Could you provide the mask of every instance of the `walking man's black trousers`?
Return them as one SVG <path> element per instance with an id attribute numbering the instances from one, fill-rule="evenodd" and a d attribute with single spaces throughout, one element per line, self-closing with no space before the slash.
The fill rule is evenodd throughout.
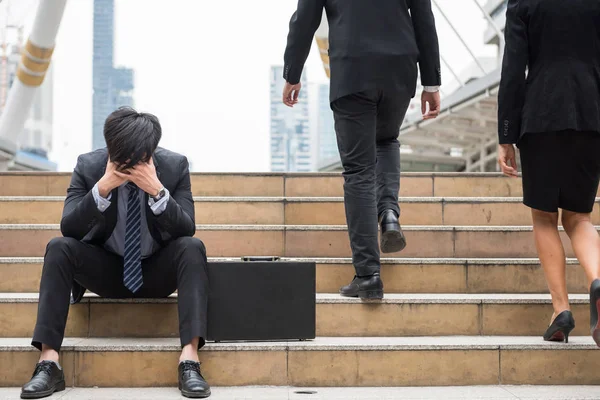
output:
<path id="1" fill-rule="evenodd" d="M 378 240 L 378 216 L 385 210 L 394 210 L 399 216 L 400 212 L 398 202 L 400 179 L 400 145 L 398 139 L 399 131 L 411 99 L 410 95 L 405 92 L 394 91 L 390 93 L 383 90 L 370 90 L 336 99 L 331 105 L 334 115 L 337 140 L 344 171 L 344 186 L 346 214 L 354 265 L 358 276 L 367 276 L 380 271 L 380 252 Z"/>

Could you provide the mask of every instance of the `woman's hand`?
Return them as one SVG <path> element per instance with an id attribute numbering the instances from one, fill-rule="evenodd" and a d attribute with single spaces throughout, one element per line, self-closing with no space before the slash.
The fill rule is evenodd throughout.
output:
<path id="1" fill-rule="evenodd" d="M 501 169 L 503 173 L 507 176 L 517 178 L 518 176 L 515 148 L 513 144 L 500 144 L 498 150 L 498 161 Z"/>

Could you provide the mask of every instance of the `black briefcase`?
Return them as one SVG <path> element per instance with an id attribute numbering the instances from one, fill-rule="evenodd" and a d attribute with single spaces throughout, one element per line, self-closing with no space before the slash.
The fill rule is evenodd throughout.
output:
<path id="1" fill-rule="evenodd" d="M 208 341 L 262 341 L 303 339 L 314 339 L 316 334 L 315 317 L 316 263 L 266 261 L 241 261 L 239 262 L 216 262 L 208 264 L 210 291 L 208 306 Z"/>

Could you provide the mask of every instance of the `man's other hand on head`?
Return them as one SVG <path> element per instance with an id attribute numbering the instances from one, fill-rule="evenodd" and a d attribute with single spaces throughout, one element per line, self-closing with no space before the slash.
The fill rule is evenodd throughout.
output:
<path id="1" fill-rule="evenodd" d="M 123 179 L 133 183 L 151 196 L 157 196 L 162 186 L 160 181 L 157 176 L 156 169 L 152 157 L 146 162 L 142 161 L 130 168 L 120 171 L 115 171 L 116 175 Z"/>

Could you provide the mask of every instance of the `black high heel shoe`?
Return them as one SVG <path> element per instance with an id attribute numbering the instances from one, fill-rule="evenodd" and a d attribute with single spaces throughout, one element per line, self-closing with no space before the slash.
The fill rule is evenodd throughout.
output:
<path id="1" fill-rule="evenodd" d="M 569 334 L 575 327 L 575 322 L 571 311 L 566 310 L 560 313 L 546 331 L 544 335 L 544 341 L 556 341 L 568 343 Z"/>
<path id="2" fill-rule="evenodd" d="M 590 324 L 591 334 L 598 347 L 600 347 L 600 279 L 597 279 L 592 283 L 590 291 Z"/>

